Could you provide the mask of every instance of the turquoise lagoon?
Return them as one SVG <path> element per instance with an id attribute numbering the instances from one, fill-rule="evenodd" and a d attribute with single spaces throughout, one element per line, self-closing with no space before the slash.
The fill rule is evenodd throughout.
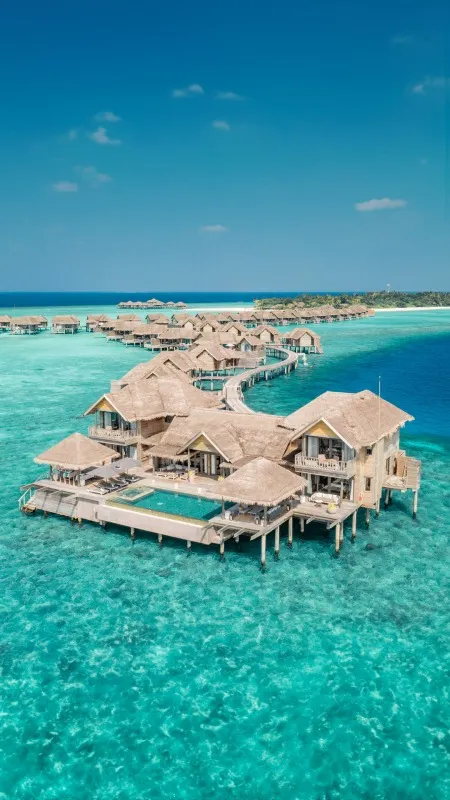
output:
<path id="1" fill-rule="evenodd" d="M 40 472 L 32 457 L 73 430 L 86 430 L 88 422 L 79 416 L 108 385 L 142 358 L 143 353 L 86 333 L 75 336 L 0 337 L 1 391 L 0 644 L 0 799 L 93 800 L 236 798 L 247 800 L 440 799 L 449 797 L 449 626 L 450 312 L 387 313 L 359 322 L 319 326 L 326 353 L 296 373 L 253 388 L 247 396 L 254 408 L 286 413 L 324 389 L 376 389 L 381 374 L 383 395 L 417 416 L 404 431 L 404 441 L 411 453 L 423 458 L 423 481 L 417 522 L 411 519 L 410 497 L 403 495 L 366 530 L 360 521 L 355 545 L 347 537 L 340 557 L 334 559 L 332 543 L 318 527 L 301 540 L 297 535 L 291 552 L 283 540 L 279 562 L 272 561 L 269 549 L 267 571 L 259 571 L 257 544 L 229 545 L 223 564 L 216 550 L 193 546 L 191 557 L 177 541 L 158 548 L 156 537 L 139 535 L 133 546 L 125 533 L 85 525 L 80 528 L 58 518 L 22 517 L 16 508 L 20 485 Z"/>

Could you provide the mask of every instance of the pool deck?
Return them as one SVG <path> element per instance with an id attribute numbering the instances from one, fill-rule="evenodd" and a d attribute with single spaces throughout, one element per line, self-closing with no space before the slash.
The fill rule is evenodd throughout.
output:
<path id="1" fill-rule="evenodd" d="M 225 514 L 219 514 L 209 519 L 199 519 L 135 505 L 122 493 L 128 490 L 141 491 L 140 497 L 144 497 L 146 491 L 162 490 L 180 495 L 184 494 L 216 502 L 221 502 L 220 481 L 195 477 L 192 483 L 161 478 L 147 473 L 144 477 L 126 487 L 104 494 L 95 493 L 90 488 L 61 483 L 43 477 L 27 485 L 28 499 L 19 507 L 29 513 L 39 511 L 67 517 L 79 523 L 86 521 L 96 523 L 105 528 L 107 524 L 118 525 L 128 529 L 133 540 L 137 531 L 155 533 L 161 545 L 164 537 L 184 540 L 189 548 L 192 542 L 208 545 L 219 545 L 220 556 L 224 555 L 226 541 L 244 536 L 252 540 L 261 539 L 261 563 L 265 565 L 266 538 L 274 533 L 276 555 L 280 550 L 280 527 L 287 523 L 288 533 L 288 545 L 292 544 L 294 520 L 298 519 L 301 533 L 310 522 L 325 523 L 327 530 L 335 529 L 335 545 L 338 552 L 343 538 L 343 524 L 352 515 L 352 537 L 356 532 L 357 505 L 346 501 L 332 514 L 328 513 L 326 507 L 308 501 L 295 503 L 290 507 L 284 503 L 277 516 L 269 511 L 267 521 L 256 521 L 254 515 L 235 509 L 233 519 L 228 519 Z"/>

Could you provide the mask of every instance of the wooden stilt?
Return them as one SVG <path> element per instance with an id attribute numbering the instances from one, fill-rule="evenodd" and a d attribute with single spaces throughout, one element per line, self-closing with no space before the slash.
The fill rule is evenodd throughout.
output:
<path id="1" fill-rule="evenodd" d="M 219 549 L 220 555 L 220 559 L 222 560 L 224 559 L 225 547 L 225 543 L 222 538 L 220 543 L 220 547 Z"/>
<path id="2" fill-rule="evenodd" d="M 189 553 L 190 555 L 191 547 L 191 541 L 187 540 L 186 544 L 187 544 L 188 555 Z"/>
<path id="3" fill-rule="evenodd" d="M 384 503 L 384 507 L 386 510 L 389 504 L 389 489 L 387 489 L 385 490 Z"/>
<path id="4" fill-rule="evenodd" d="M 368 507 L 366 510 L 366 514 L 365 523 L 367 528 L 369 527 L 370 523 L 370 510 Z"/>
<path id="5" fill-rule="evenodd" d="M 278 527 L 275 530 L 275 546 L 274 550 L 275 556 L 277 559 L 279 557 L 280 543 L 280 526 L 276 526 Z"/>
<path id="6" fill-rule="evenodd" d="M 305 521 L 303 517 L 301 518 L 300 519 L 300 532 L 303 533 L 304 533 L 305 527 Z"/>
<path id="7" fill-rule="evenodd" d="M 162 545 L 163 538 L 162 534 L 158 534 L 158 543 L 161 548 Z"/>
<path id="8" fill-rule="evenodd" d="M 380 499 L 378 499 L 376 503 L 376 510 L 375 508 L 376 517 L 379 517 L 380 509 Z"/>
<path id="9" fill-rule="evenodd" d="M 335 527 L 335 552 L 339 554 L 340 546 L 340 525 L 338 522 Z"/>
<path id="10" fill-rule="evenodd" d="M 339 528 L 340 526 L 340 543 L 342 543 L 344 539 L 344 524 L 345 523 L 341 522 Z"/>
<path id="11" fill-rule="evenodd" d="M 261 535 L 261 567 L 265 567 L 266 563 L 266 534 Z"/>
<path id="12" fill-rule="evenodd" d="M 417 516 L 418 504 L 418 490 L 413 491 L 413 516 L 414 520 Z"/>
<path id="13" fill-rule="evenodd" d="M 355 511 L 352 515 L 352 539 L 355 539 L 356 537 L 357 521 L 357 511 Z"/>
<path id="14" fill-rule="evenodd" d="M 130 536 L 132 540 L 133 542 L 135 538 L 135 529 L 132 527 L 130 527 Z"/>
<path id="15" fill-rule="evenodd" d="M 293 517 L 291 516 L 288 521 L 288 546 L 292 548 L 293 536 Z"/>

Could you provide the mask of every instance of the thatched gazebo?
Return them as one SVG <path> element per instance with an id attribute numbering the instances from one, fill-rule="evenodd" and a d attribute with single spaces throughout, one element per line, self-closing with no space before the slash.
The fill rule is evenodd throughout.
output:
<path id="1" fill-rule="evenodd" d="M 265 509 L 279 505 L 284 501 L 296 495 L 304 489 L 307 484 L 306 480 L 274 462 L 264 457 L 258 457 L 250 461 L 222 481 L 221 486 L 221 494 L 224 500 L 247 505 L 259 505 Z"/>
<path id="2" fill-rule="evenodd" d="M 51 476 L 54 468 L 59 474 L 58 479 L 70 477 L 74 479 L 76 483 L 80 483 L 80 475 L 83 471 L 108 464 L 113 460 L 119 457 L 119 453 L 111 448 L 96 442 L 79 433 L 74 433 L 61 441 L 35 458 L 35 463 L 49 465 Z"/>

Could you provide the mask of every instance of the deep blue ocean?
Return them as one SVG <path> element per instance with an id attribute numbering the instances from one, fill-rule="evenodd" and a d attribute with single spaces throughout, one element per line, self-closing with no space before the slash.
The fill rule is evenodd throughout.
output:
<path id="1" fill-rule="evenodd" d="M 322 528 L 310 526 L 302 539 L 297 532 L 290 551 L 283 531 L 279 561 L 275 561 L 270 543 L 266 572 L 260 572 L 257 542 L 228 546 L 223 564 L 216 549 L 194 546 L 190 557 L 181 543 L 167 542 L 160 550 L 154 536 L 138 534 L 134 546 L 124 531 L 70 523 L 54 517 L 23 517 L 16 508 L 21 485 L 41 471 L 32 458 L 71 431 L 88 429 L 82 412 L 117 379 L 145 356 L 142 352 L 85 332 L 72 336 L 0 336 L 1 397 L 0 419 L 0 800 L 313 800 L 446 800 L 450 798 L 449 669 L 450 635 L 450 311 L 379 313 L 372 319 L 318 326 L 325 355 L 312 357 L 294 373 L 254 387 L 246 396 L 254 409 L 286 414 L 324 390 L 377 389 L 380 375 L 383 396 L 416 416 L 401 433 L 404 446 L 424 463 L 417 521 L 411 518 L 411 496 L 399 494 L 367 531 L 361 518 L 353 545 L 347 529 L 340 557 L 334 558 L 333 542 Z M 91 298 L 78 313 L 96 309 Z M 42 309 L 52 306 L 47 295 Z"/>

